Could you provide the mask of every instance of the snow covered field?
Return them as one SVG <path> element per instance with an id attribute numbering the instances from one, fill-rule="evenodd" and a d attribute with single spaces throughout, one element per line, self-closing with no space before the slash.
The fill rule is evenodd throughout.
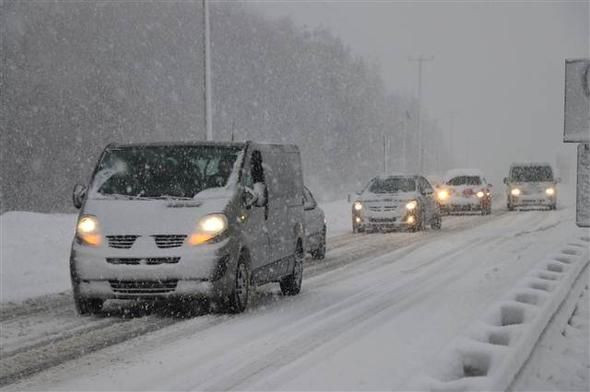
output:
<path id="1" fill-rule="evenodd" d="M 45 214 L 25 212 L 8 212 L 0 216 L 0 273 L 1 289 L 0 296 L 1 302 L 21 301 L 29 298 L 62 291 L 70 288 L 69 266 L 68 262 L 69 258 L 70 246 L 74 231 L 76 217 L 72 214 Z"/>
<path id="2" fill-rule="evenodd" d="M 31 373 L 46 369 L 28 378 L 12 377 L 7 390 L 187 390 L 405 390 L 416 377 L 437 369 L 437 356 L 451 340 L 463 334 L 541 260 L 573 238 L 588 235 L 588 230 L 579 230 L 573 223 L 574 210 L 569 207 L 551 211 L 525 211 L 510 213 L 498 208 L 492 216 L 467 216 L 445 217 L 441 232 L 370 234 L 350 234 L 350 205 L 344 201 L 325 204 L 330 236 L 326 261 L 307 263 L 303 291 L 298 297 L 285 298 L 272 286 L 260 288 L 248 313 L 235 316 L 210 314 L 188 319 L 175 319 L 164 312 L 136 310 L 130 304 L 124 313 L 113 308 L 111 317 L 79 318 L 73 315 L 70 303 L 18 315 L 4 314 L 3 319 L 1 372 L 7 374 L 22 368 Z M 66 278 L 54 286 L 45 285 L 47 293 L 67 290 L 67 248 L 71 235 L 65 227 L 73 223 L 72 216 L 61 216 L 61 245 L 58 237 L 53 237 L 53 255 L 66 251 L 63 266 Z M 551 388 L 536 378 L 536 384 L 518 380 L 513 386 L 514 390 Z M 544 371 L 553 364 L 541 354 L 536 366 Z M 18 268 L 8 267 L 13 276 L 2 276 L 3 290 L 5 281 L 16 281 Z M 588 386 L 588 378 L 576 381 L 575 386 Z M 9 237 L 25 242 L 26 233 Z M 588 344 L 587 333 L 580 341 Z M 13 290 L 20 284 L 11 282 Z M 29 245 L 27 252 L 36 253 Z"/>

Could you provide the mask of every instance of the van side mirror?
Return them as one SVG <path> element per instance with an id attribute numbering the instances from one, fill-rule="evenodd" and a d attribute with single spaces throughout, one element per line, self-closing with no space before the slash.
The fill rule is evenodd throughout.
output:
<path id="1" fill-rule="evenodd" d="M 256 204 L 257 196 L 254 190 L 248 187 L 244 186 L 243 188 L 242 197 L 242 203 L 245 208 L 249 209 Z"/>
<path id="2" fill-rule="evenodd" d="M 255 183 L 252 189 L 245 186 L 243 187 L 242 200 L 243 204 L 246 209 L 249 209 L 254 206 L 259 207 L 263 207 L 266 205 L 265 194 L 265 185 L 262 183 Z"/>
<path id="3" fill-rule="evenodd" d="M 506 176 L 505 178 L 504 176 L 503 181 L 504 184 L 508 184 L 508 181 Z"/>
<path id="4" fill-rule="evenodd" d="M 72 201 L 75 208 L 80 209 L 86 196 L 87 192 L 87 187 L 81 184 L 76 184 L 74 187 L 72 197 Z"/>
<path id="5" fill-rule="evenodd" d="M 304 210 L 308 211 L 310 210 L 314 210 L 316 207 L 316 203 L 312 201 L 305 201 L 304 204 Z"/>

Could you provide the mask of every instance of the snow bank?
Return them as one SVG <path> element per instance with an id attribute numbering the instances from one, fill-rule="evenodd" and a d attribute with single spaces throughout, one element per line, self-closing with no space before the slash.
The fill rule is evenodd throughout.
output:
<path id="1" fill-rule="evenodd" d="M 492 305 L 479 322 L 475 323 L 461 336 L 453 340 L 435 359 L 435 363 L 428 374 L 416 378 L 411 384 L 413 389 L 443 391 L 506 390 L 530 355 L 543 331 L 568 294 L 577 278 L 590 261 L 590 239 L 587 235 L 570 242 L 559 252 L 548 257 L 540 262 L 501 300 Z"/>
<path id="2" fill-rule="evenodd" d="M 339 200 L 330 202 L 320 203 L 320 207 L 324 211 L 326 218 L 328 231 L 327 234 L 329 238 L 334 236 L 352 232 L 352 208 L 351 204 L 345 200 Z"/>
<path id="3" fill-rule="evenodd" d="M 19 302 L 29 298 L 63 291 L 70 289 L 69 268 L 69 258 L 70 246 L 74 231 L 76 215 L 72 214 L 46 214 L 16 211 L 12 211 L 0 215 L 0 302 Z"/>

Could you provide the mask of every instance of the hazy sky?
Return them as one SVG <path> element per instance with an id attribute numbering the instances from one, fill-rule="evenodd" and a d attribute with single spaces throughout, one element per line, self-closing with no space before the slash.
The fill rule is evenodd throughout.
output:
<path id="1" fill-rule="evenodd" d="M 511 160 L 540 160 L 554 162 L 557 152 L 575 155 L 574 147 L 562 145 L 563 118 L 564 58 L 590 57 L 589 1 L 483 2 L 468 1 L 410 2 L 384 1 L 266 1 L 254 3 L 269 17 L 289 16 L 299 25 L 327 27 L 355 52 L 380 65 L 383 77 L 391 91 L 414 94 L 417 83 L 417 67 L 407 59 L 416 55 L 434 56 L 434 62 L 424 64 L 423 83 L 424 107 L 448 133 L 454 113 L 454 138 L 459 141 L 455 153 L 457 166 L 471 166 L 483 168 L 496 182 L 506 172 Z"/>

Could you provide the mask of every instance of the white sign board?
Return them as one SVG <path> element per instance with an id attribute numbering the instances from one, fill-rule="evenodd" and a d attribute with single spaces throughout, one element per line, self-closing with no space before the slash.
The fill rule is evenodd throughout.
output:
<path id="1" fill-rule="evenodd" d="M 577 169 L 576 215 L 576 222 L 579 227 L 590 227 L 590 144 L 578 144 Z"/>
<path id="2" fill-rule="evenodd" d="M 576 60 L 566 60 L 565 67 L 565 95 L 564 118 L 564 142 L 581 143 L 590 143 L 590 59 L 578 59 Z"/>

